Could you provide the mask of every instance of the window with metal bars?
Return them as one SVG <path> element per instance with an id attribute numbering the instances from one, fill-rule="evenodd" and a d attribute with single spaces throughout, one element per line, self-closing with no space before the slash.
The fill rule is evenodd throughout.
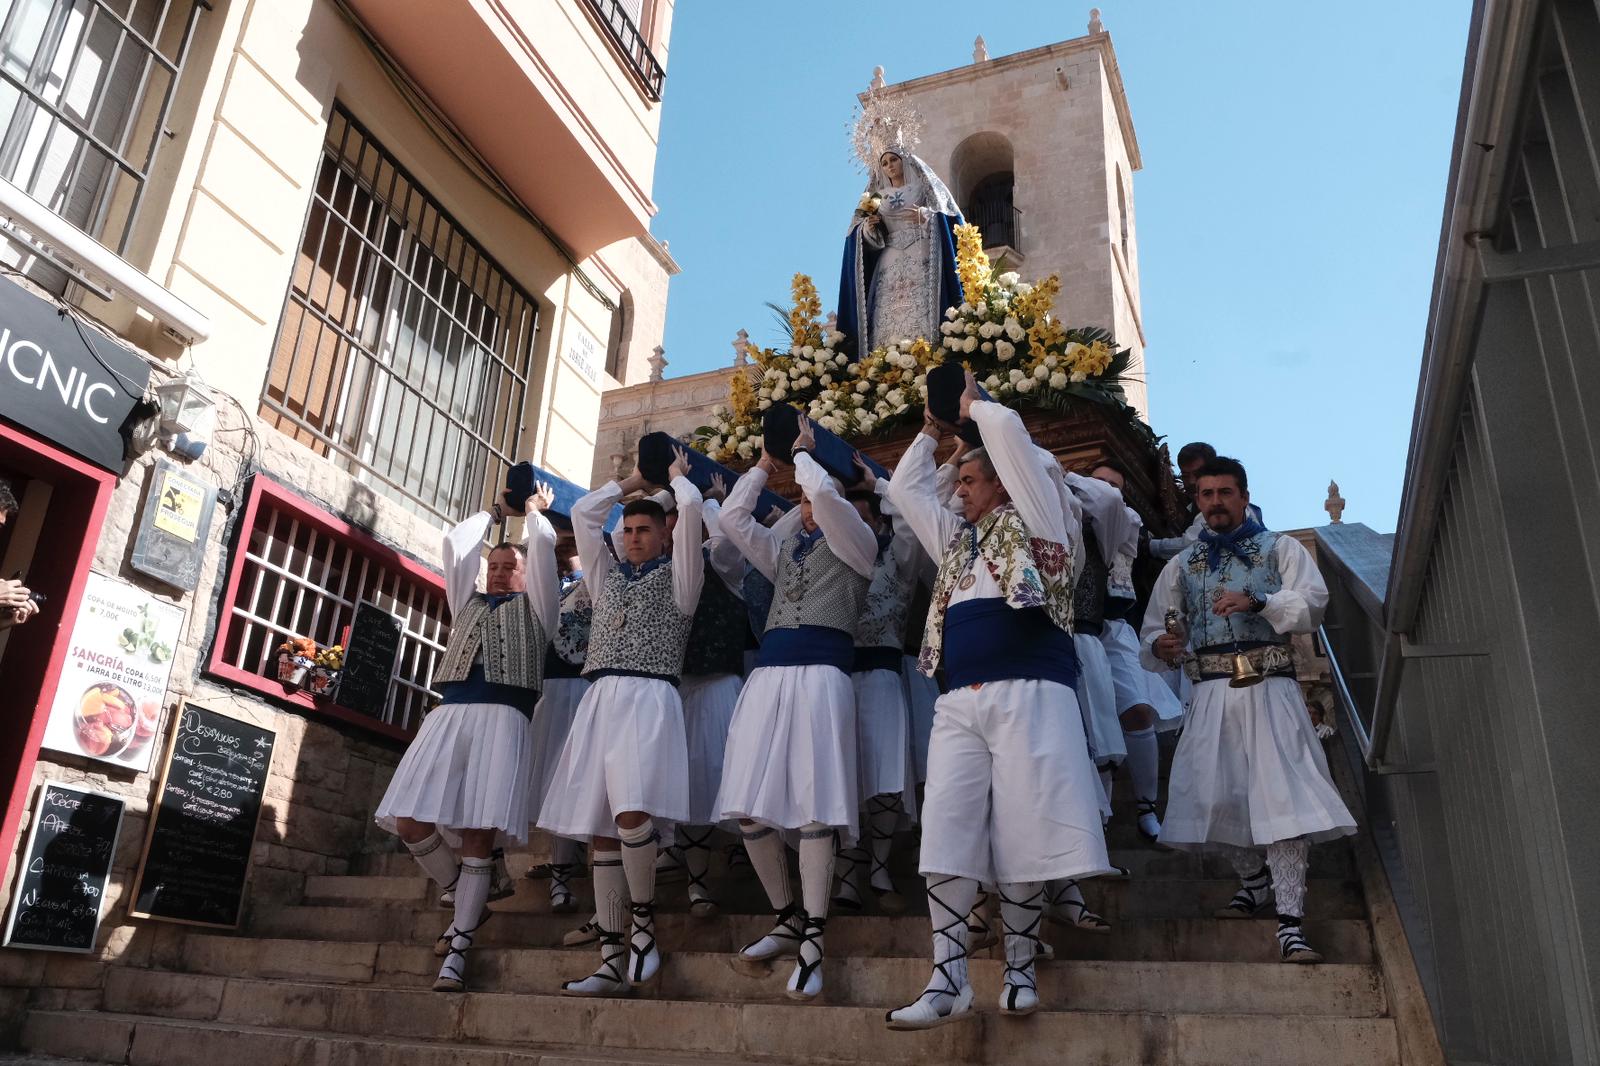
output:
<path id="1" fill-rule="evenodd" d="M 537 319 L 537 305 L 342 106 L 335 105 L 260 407 L 262 419 L 317 452 L 338 460 L 377 491 L 439 522 L 452 522 L 489 501 L 518 451 Z"/>
<path id="2" fill-rule="evenodd" d="M 124 251 L 145 194 L 148 177 L 160 147 L 176 89 L 204 0 L 0 0 L 0 175 L 120 255 Z M 0 261 L 28 272 L 36 282 L 59 293 L 65 289 L 69 276 L 19 242 L 0 250 Z"/>
<path id="3" fill-rule="evenodd" d="M 395 736 L 411 736 L 435 695 L 428 683 L 448 636 L 448 613 L 443 578 L 267 478 L 255 477 L 241 521 L 243 530 L 228 575 L 209 671 L 220 678 Z M 306 693 L 288 692 L 277 682 L 277 646 L 291 637 L 310 638 L 321 648 L 345 643 L 358 604 L 366 601 L 399 618 L 404 628 L 383 714 L 377 719 L 334 704 L 317 703 Z"/>

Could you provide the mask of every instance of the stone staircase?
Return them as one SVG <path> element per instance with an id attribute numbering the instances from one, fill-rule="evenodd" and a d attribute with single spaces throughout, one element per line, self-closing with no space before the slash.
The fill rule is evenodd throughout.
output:
<path id="1" fill-rule="evenodd" d="M 1210 916 L 1235 890 L 1231 871 L 1219 861 L 1148 845 L 1119 817 L 1107 831 L 1114 861 L 1133 870 L 1132 881 L 1088 883 L 1089 902 L 1115 925 L 1108 936 L 1045 924 L 1057 959 L 1040 964 L 1041 1011 L 1026 1019 L 1003 1019 L 995 1012 L 1002 967 L 993 949 L 972 962 L 979 1015 L 925 1034 L 886 1031 L 882 1012 L 913 998 L 927 979 L 929 938 L 926 913 L 835 917 L 828 925 L 824 1002 L 798 1005 L 782 996 L 787 965 L 760 981 L 741 976 L 730 967 L 729 954 L 771 925 L 753 877 L 723 881 L 724 915 L 707 921 L 689 917 L 682 885 L 664 885 L 658 926 L 666 961 L 656 986 L 629 999 L 583 1000 L 556 995 L 561 980 L 586 975 L 598 963 L 595 949 L 562 950 L 561 936 L 587 916 L 549 914 L 545 882 L 520 880 L 516 896 L 497 904 L 470 959 L 468 994 L 439 994 L 429 990 L 438 965 L 429 945 L 450 920 L 407 855 L 371 855 L 359 875 L 306 878 L 303 900 L 255 908 L 242 935 L 164 929 L 141 966 L 110 965 L 93 992 L 35 996 L 22 1029 L 25 1050 L 109 1062 L 170 1066 L 283 1063 L 319 1066 L 597 1066 L 602 1063 L 833 1063 L 1274 1064 L 1399 1066 L 1399 1042 L 1351 849 L 1343 843 L 1314 848 L 1306 933 L 1329 961 L 1312 968 L 1277 963 L 1271 919 L 1228 922 Z M 896 865 L 897 879 L 916 904 L 913 849 L 907 842 Z"/>

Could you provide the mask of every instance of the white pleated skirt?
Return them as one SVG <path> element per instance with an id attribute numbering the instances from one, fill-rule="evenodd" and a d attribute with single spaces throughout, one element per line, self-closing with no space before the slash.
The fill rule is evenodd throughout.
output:
<path id="1" fill-rule="evenodd" d="M 910 721 L 904 682 L 899 671 L 880 669 L 852 673 L 851 679 L 855 697 L 858 778 L 860 783 L 859 799 L 863 806 L 870 797 L 885 794 L 901 794 L 908 816 L 915 818 L 915 769 L 912 759 Z"/>
<path id="2" fill-rule="evenodd" d="M 912 749 L 916 782 L 921 783 L 926 780 L 929 742 L 935 715 L 935 709 L 940 693 L 937 680 L 921 673 L 917 666 L 917 658 L 908 655 L 903 657 L 901 674 L 906 690 L 909 713 Z"/>
<path id="3" fill-rule="evenodd" d="M 502 704 L 444 704 L 427 714 L 397 767 L 374 817 L 378 825 L 393 833 L 398 817 L 433 823 L 452 846 L 460 845 L 459 829 L 495 829 L 520 845 L 528 840 L 533 800 L 530 776 L 533 748 L 529 719 L 516 709 Z"/>
<path id="4" fill-rule="evenodd" d="M 688 819 L 688 760 L 682 706 L 677 689 L 665 680 L 610 675 L 593 681 L 579 704 L 538 819 L 539 829 L 577 839 L 617 835 L 615 815 L 630 811 L 643 812 L 663 821 L 682 823 Z"/>
<path id="5" fill-rule="evenodd" d="M 921 873 L 968 877 L 983 883 L 1026 882 L 1086 878 L 1112 873 L 1102 830 L 1100 784 L 1088 752 L 1073 689 L 1052 681 L 1005 680 L 955 690 L 941 697 L 931 741 L 929 772 L 922 815 Z"/>
<path id="6" fill-rule="evenodd" d="M 856 765 L 856 707 L 850 676 L 832 666 L 759 667 L 745 680 L 730 727 L 717 806 L 721 817 L 750 820 L 781 829 L 797 829 L 815 821 L 842 830 L 849 844 L 856 839 L 860 788 Z"/>
<path id="7" fill-rule="evenodd" d="M 533 798 L 531 814 L 536 820 L 548 793 L 551 780 L 581 699 L 590 683 L 582 678 L 545 679 L 541 697 L 530 723 L 533 737 L 532 792 Z"/>
<path id="8" fill-rule="evenodd" d="M 693 825 L 714 825 L 720 820 L 716 803 L 722 779 L 728 733 L 742 685 L 742 679 L 735 674 L 683 677 L 678 691 L 682 701 L 688 756 L 688 790 L 689 812 L 687 823 Z"/>
<path id="9" fill-rule="evenodd" d="M 1171 768 L 1160 842 L 1176 847 L 1197 847 L 1210 843 L 1258 846 L 1293 838 L 1324 840 L 1354 833 L 1355 822 L 1330 777 L 1322 746 L 1313 729 L 1298 682 L 1290 678 L 1270 677 L 1250 688 L 1231 689 L 1225 679 L 1199 682 Z"/>
<path id="10" fill-rule="evenodd" d="M 1073 641 L 1078 659 L 1078 678 L 1075 690 L 1092 758 L 1096 764 L 1119 763 L 1126 758 L 1127 752 L 1118 712 L 1118 704 L 1109 661 L 1099 637 L 1091 634 L 1073 634 Z"/>
<path id="11" fill-rule="evenodd" d="M 1174 728 L 1183 721 L 1184 707 L 1163 679 L 1145 668 L 1140 661 L 1138 639 L 1132 627 L 1123 620 L 1107 620 L 1100 638 L 1108 659 L 1116 695 L 1117 713 L 1121 713 L 1138 704 L 1146 704 L 1154 708 L 1157 717 L 1156 728 L 1162 730 Z"/>

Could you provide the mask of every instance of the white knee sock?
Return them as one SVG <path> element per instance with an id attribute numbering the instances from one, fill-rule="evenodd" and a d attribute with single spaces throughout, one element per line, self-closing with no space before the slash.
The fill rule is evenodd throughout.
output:
<path id="1" fill-rule="evenodd" d="M 957 992 L 968 983 L 967 919 L 977 900 L 979 885 L 975 879 L 933 874 L 926 877 L 928 904 L 933 937 L 933 958 L 935 972 L 928 986 L 929 991 Z"/>
<path id="2" fill-rule="evenodd" d="M 1309 843 L 1301 838 L 1274 842 L 1266 848 L 1266 863 L 1270 870 L 1273 892 L 1279 917 L 1303 918 L 1309 855 Z"/>
<path id="3" fill-rule="evenodd" d="M 1042 942 L 1040 936 L 1043 907 L 1043 886 L 1041 882 L 1006 883 L 999 886 L 1004 933 L 1005 968 L 1003 983 L 1002 1006 L 1008 1010 L 1028 1008 L 1037 1003 L 1037 984 L 1035 974 L 1035 962 Z"/>
<path id="4" fill-rule="evenodd" d="M 437 883 L 441 889 L 449 890 L 455 885 L 459 870 L 458 860 L 452 851 L 436 831 L 421 841 L 414 843 L 406 843 L 407 848 L 425 873 Z"/>
<path id="5" fill-rule="evenodd" d="M 749 825 L 741 828 L 747 854 L 774 910 L 782 910 L 792 905 L 793 897 L 783 842 L 776 830 L 762 825 Z"/>
<path id="6" fill-rule="evenodd" d="M 647 820 L 633 829 L 618 828 L 618 834 L 622 843 L 621 858 L 630 898 L 634 904 L 654 905 L 659 836 L 651 822 Z"/>
<path id="7" fill-rule="evenodd" d="M 895 891 L 888 867 L 894 832 L 905 809 L 900 794 L 885 794 L 869 798 L 867 805 L 868 816 L 866 828 L 872 860 L 870 882 L 873 889 L 881 893 Z"/>
<path id="8" fill-rule="evenodd" d="M 809 918 L 826 918 L 833 874 L 835 835 L 831 827 L 814 822 L 802 827 L 799 848 L 799 864 L 804 908 Z"/>
<path id="9" fill-rule="evenodd" d="M 493 859 L 465 857 L 461 861 L 461 875 L 457 883 L 453 927 L 458 932 L 469 933 L 481 924 L 486 915 L 487 901 L 493 878 Z M 465 947 L 458 937 L 452 944 L 452 948 Z"/>
<path id="10" fill-rule="evenodd" d="M 592 871 L 596 907 L 595 920 L 603 931 L 620 935 L 627 929 L 630 901 L 628 882 L 621 858 L 617 852 L 594 851 Z"/>
<path id="11" fill-rule="evenodd" d="M 1128 754 L 1126 761 L 1136 799 L 1153 803 L 1157 800 L 1159 785 L 1159 749 L 1154 726 L 1148 726 L 1141 730 L 1133 731 L 1123 730 Z"/>

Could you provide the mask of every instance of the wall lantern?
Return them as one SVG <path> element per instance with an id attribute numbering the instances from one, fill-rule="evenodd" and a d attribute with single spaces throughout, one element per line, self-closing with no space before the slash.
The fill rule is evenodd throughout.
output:
<path id="1" fill-rule="evenodd" d="M 200 427 L 206 415 L 215 406 L 211 394 L 192 370 L 183 375 L 156 387 L 155 392 L 160 406 L 161 432 L 167 436 L 174 437 L 191 432 Z"/>

